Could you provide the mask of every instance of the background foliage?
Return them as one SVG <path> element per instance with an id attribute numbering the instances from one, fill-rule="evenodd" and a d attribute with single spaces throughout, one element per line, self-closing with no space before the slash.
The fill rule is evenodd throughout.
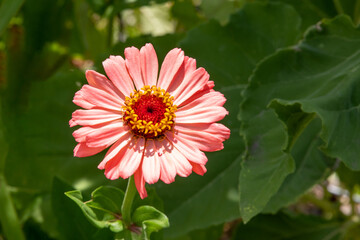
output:
<path id="1" fill-rule="evenodd" d="M 198 65 L 206 68 L 216 86 L 227 98 L 226 108 L 231 112 L 222 122 L 231 129 L 231 138 L 225 142 L 225 150 L 207 154 L 209 160 L 205 176 L 177 177 L 175 183 L 168 185 L 159 182 L 148 187 L 150 197 L 145 200 L 147 204 L 164 211 L 170 221 L 170 227 L 151 236 L 155 239 L 191 240 L 234 239 L 360 239 L 360 27 L 360 0 L 257 0 L 135 0 L 131 1 L 101 0 L 0 0 L 0 203 L 1 239 L 113 239 L 115 235 L 108 229 L 99 229 L 87 219 L 76 204 L 64 195 L 65 191 L 76 190 L 89 200 L 91 192 L 103 185 L 125 189 L 126 180 L 109 181 L 96 167 L 103 155 L 80 159 L 72 157 L 72 149 L 76 146 L 67 123 L 76 107 L 72 102 L 73 95 L 85 81 L 84 70 L 91 69 L 103 72 L 101 62 L 110 55 L 123 55 L 124 48 L 130 46 L 140 47 L 149 41 L 153 44 L 161 62 L 168 50 L 180 46 L 187 55 L 197 59 Z M 20 225 L 23 232 L 11 231 Z"/>

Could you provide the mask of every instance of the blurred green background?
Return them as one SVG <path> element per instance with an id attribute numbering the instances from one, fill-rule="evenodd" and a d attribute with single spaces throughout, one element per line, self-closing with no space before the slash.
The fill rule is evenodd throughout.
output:
<path id="1" fill-rule="evenodd" d="M 175 47 L 182 47 L 186 55 L 197 59 L 197 65 L 206 68 L 216 86 L 228 99 L 225 106 L 231 113 L 222 122 L 232 130 L 231 139 L 225 143 L 225 150 L 209 154 L 208 173 L 203 177 L 193 175 L 185 179 L 177 177 L 176 182 L 170 185 L 159 183 L 149 187 L 150 197 L 144 201 L 165 211 L 170 220 L 170 228 L 153 235 L 154 239 L 201 240 L 223 239 L 360 239 L 359 210 L 360 195 L 359 156 L 355 150 L 352 160 L 337 158 L 330 150 L 322 152 L 318 149 L 326 140 L 320 139 L 321 113 L 311 124 L 288 153 L 291 157 L 282 160 L 274 181 L 268 181 L 267 177 L 275 172 L 262 173 L 260 185 L 270 183 L 268 192 L 257 191 L 257 183 L 240 185 L 248 180 L 244 175 L 239 175 L 241 168 L 252 167 L 241 161 L 252 153 L 249 144 L 253 133 L 238 118 L 239 106 L 243 99 L 242 91 L 248 86 L 249 80 L 272 73 L 272 69 L 280 69 L 278 76 L 294 77 L 294 73 L 281 72 L 281 64 L 276 63 L 270 67 L 253 75 L 262 63 L 274 55 L 281 55 L 280 48 L 294 52 L 315 46 L 315 42 L 325 43 L 325 50 L 329 52 L 328 60 L 316 60 L 317 67 L 325 72 L 350 58 L 350 53 L 360 50 L 359 40 L 360 0 L 272 0 L 265 1 L 225 0 L 0 0 L 0 175 L 0 218 L 1 222 L 0 239 L 20 239 L 22 235 L 12 235 L 7 231 L 20 225 L 26 239 L 114 239 L 109 229 L 97 229 L 88 222 L 76 205 L 64 196 L 65 191 L 76 189 L 83 191 L 85 199 L 89 199 L 91 191 L 102 185 L 114 185 L 124 189 L 127 180 L 109 181 L 97 167 L 104 153 L 82 159 L 74 158 L 72 151 L 76 144 L 68 123 L 72 113 L 77 107 L 71 102 L 74 95 L 86 81 L 84 71 L 90 69 L 103 73 L 101 62 L 111 55 L 123 55 L 124 48 L 131 46 L 141 47 L 148 42 L 153 43 L 161 63 L 167 52 Z M 297 113 L 306 118 L 305 110 L 296 105 L 282 109 L 279 102 L 273 108 L 281 115 Z M 351 100 L 357 110 L 359 105 L 359 75 L 355 65 L 346 64 L 354 68 L 356 83 Z M 263 200 L 254 212 L 246 212 L 241 204 L 253 200 L 254 195 Z M 324 22 L 329 30 L 316 32 L 320 21 L 344 14 L 348 16 L 333 22 Z M 276 135 L 265 148 L 277 149 L 275 144 L 286 140 Z M 359 136 L 355 135 L 346 144 L 359 147 Z M 311 65 L 308 70 L 298 68 L 301 76 L 312 76 Z M 262 212 L 245 226 L 240 217 L 249 219 Z M 341 46 L 347 51 L 335 51 L 333 46 Z M 271 170 L 275 163 L 271 165 L 258 165 Z M 359 123 L 349 130 L 359 130 Z M 360 58 L 356 55 L 353 63 L 358 63 Z M 303 58 L 315 59 L 315 55 L 307 56 Z M 306 35 L 309 40 L 301 45 Z M 245 126 L 241 136 L 238 131 Z M 270 92 L 277 92 L 275 85 Z M 285 57 L 279 63 L 286 64 Z M 250 112 L 258 107 L 250 107 Z M 348 72 L 345 66 L 344 75 Z"/>

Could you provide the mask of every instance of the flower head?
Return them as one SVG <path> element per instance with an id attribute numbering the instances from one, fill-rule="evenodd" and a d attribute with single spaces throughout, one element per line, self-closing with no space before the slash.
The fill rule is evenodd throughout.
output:
<path id="1" fill-rule="evenodd" d="M 213 90 L 214 83 L 209 80 L 209 75 L 204 68 L 196 68 L 196 60 L 186 56 L 181 49 L 175 48 L 166 55 L 158 77 L 158 59 L 152 44 L 147 44 L 139 50 L 135 47 L 125 48 L 125 60 L 120 56 L 111 56 L 102 63 L 108 77 L 91 70 L 86 71 L 86 77 L 89 84 L 84 86 L 75 94 L 73 102 L 84 109 L 75 110 L 70 121 L 70 127 L 78 125 L 82 126 L 72 134 L 78 143 L 74 150 L 74 155 L 78 157 L 84 157 L 96 154 L 109 147 L 104 159 L 97 167 L 105 170 L 105 176 L 110 179 L 127 178 L 134 175 L 136 186 L 141 198 L 147 197 L 145 182 L 152 184 L 160 179 L 167 184 L 174 181 L 176 175 L 186 177 L 193 171 L 198 174 L 203 175 L 206 171 L 205 165 L 208 159 L 202 151 L 215 151 L 223 149 L 223 141 L 229 137 L 231 131 L 223 125 L 216 122 L 224 118 L 228 113 L 223 106 L 226 100 L 222 94 Z"/>

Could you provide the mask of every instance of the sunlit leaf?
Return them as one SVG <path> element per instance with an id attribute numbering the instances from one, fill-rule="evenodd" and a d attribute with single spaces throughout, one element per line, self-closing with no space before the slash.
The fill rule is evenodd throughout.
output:
<path id="1" fill-rule="evenodd" d="M 110 228 L 111 231 L 115 232 L 119 232 L 123 231 L 123 226 L 121 218 L 121 206 L 123 201 L 124 195 L 123 191 L 117 188 L 108 186 L 102 186 L 95 190 L 91 195 L 91 200 L 85 201 L 84 203 L 83 197 L 80 191 L 76 190 L 66 192 L 65 195 L 75 202 L 80 208 L 84 214 L 92 224 L 99 228 Z"/>
<path id="2" fill-rule="evenodd" d="M 169 227 L 169 223 L 168 219 L 165 214 L 164 214 L 158 210 L 153 207 L 144 205 L 146 206 L 141 206 L 136 209 L 135 210 L 132 216 L 132 220 L 137 226 L 141 226 L 142 228 L 143 239 L 146 240 L 150 240 L 150 237 L 151 233 L 156 232 L 164 228 L 165 228 Z"/>
<path id="3" fill-rule="evenodd" d="M 340 159 L 349 167 L 354 170 L 360 169 L 360 164 L 359 160 L 360 150 L 357 146 L 360 142 L 360 116 L 359 109 L 360 99 L 359 63 L 360 31 L 354 27 L 349 19 L 345 17 L 339 17 L 333 20 L 324 20 L 321 25 L 312 28 L 308 33 L 305 40 L 295 47 L 280 51 L 262 63 L 255 72 L 245 93 L 245 100 L 242 105 L 241 117 L 244 122 L 243 130 L 248 142 L 248 146 L 252 146 L 257 143 L 259 135 L 248 133 L 249 129 L 257 128 L 261 124 L 266 124 L 268 131 L 275 131 L 275 129 L 284 128 L 283 123 L 273 120 L 276 115 L 274 111 L 267 108 L 274 98 L 280 104 L 285 105 L 300 104 L 303 112 L 308 113 L 314 113 L 322 120 L 322 129 L 320 135 L 324 143 L 321 148 L 324 153 L 330 157 Z M 259 178 L 258 184 L 245 181 L 240 178 L 241 200 L 240 204 L 243 216 L 248 220 L 262 210 L 268 200 L 275 191 L 271 195 L 268 190 L 252 192 L 243 191 L 241 185 L 252 184 L 253 189 L 259 189 L 277 174 L 273 171 L 269 171 L 267 175 L 257 168 L 256 162 L 271 161 L 273 157 L 266 158 L 256 157 L 260 153 L 256 151 L 255 155 L 250 155 L 253 159 L 245 161 L 242 173 L 253 174 L 250 179 Z M 289 154 L 286 149 L 288 139 L 284 138 L 277 142 L 277 149 L 274 153 L 274 157 L 280 154 Z M 250 208 L 255 208 L 256 211 L 249 212 Z M 270 151 L 266 146 L 263 150 Z M 261 198 L 260 202 L 253 201 Z M 252 164 L 247 167 L 247 163 Z"/>

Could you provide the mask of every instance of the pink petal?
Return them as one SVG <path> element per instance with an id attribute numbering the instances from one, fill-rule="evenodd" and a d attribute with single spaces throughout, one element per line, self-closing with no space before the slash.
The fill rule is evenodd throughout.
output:
<path id="1" fill-rule="evenodd" d="M 141 168 L 137 168 L 139 169 L 135 172 L 134 177 L 135 185 L 138 191 L 141 198 L 142 199 L 146 198 L 147 196 L 147 192 L 145 186 L 145 182 L 142 170 Z"/>
<path id="2" fill-rule="evenodd" d="M 88 109 L 96 108 L 96 105 L 93 104 L 89 102 L 85 99 L 84 98 L 79 91 L 77 92 L 76 92 L 74 97 L 73 99 L 73 103 L 83 108 Z"/>
<path id="3" fill-rule="evenodd" d="M 124 135 L 129 131 L 129 127 L 124 125 L 122 121 L 114 121 L 107 125 L 99 128 L 97 131 L 90 132 L 86 137 L 86 142 L 87 146 L 92 147 L 110 146 L 112 144 Z"/>
<path id="4" fill-rule="evenodd" d="M 115 144 L 113 144 L 107 152 L 104 158 L 100 164 L 98 166 L 99 169 L 104 169 L 107 163 L 108 162 L 113 159 L 114 159 L 113 163 L 117 166 L 119 162 L 127 149 L 124 149 L 130 147 L 128 146 L 133 136 L 134 135 L 130 132 L 127 132 L 119 138 Z"/>
<path id="5" fill-rule="evenodd" d="M 177 135 L 172 132 L 167 131 L 165 134 L 166 137 L 177 150 L 178 150 L 190 161 L 200 164 L 205 165 L 207 161 L 207 159 L 206 155 L 197 148 L 184 139 L 178 135 Z"/>
<path id="6" fill-rule="evenodd" d="M 176 171 L 176 167 L 173 161 L 169 155 L 166 151 L 164 146 L 168 145 L 168 146 L 172 145 L 165 139 L 161 141 L 155 141 L 155 145 L 157 150 L 157 154 L 159 158 L 160 162 L 160 178 L 164 183 L 169 184 L 175 181 Z"/>
<path id="7" fill-rule="evenodd" d="M 193 98 L 193 100 L 185 105 L 178 107 L 178 112 L 181 111 L 191 110 L 197 108 L 201 108 L 211 106 L 223 106 L 226 101 L 226 99 L 222 93 L 215 91 L 201 91 L 195 94 L 197 98 Z"/>
<path id="8" fill-rule="evenodd" d="M 157 182 L 160 176 L 160 159 L 157 153 L 156 148 L 154 141 L 154 140 L 150 139 L 148 141 L 147 139 L 142 166 L 143 175 L 146 182 L 150 184 Z"/>
<path id="9" fill-rule="evenodd" d="M 126 151 L 119 163 L 116 170 L 116 175 L 121 177 L 125 179 L 134 174 L 134 173 L 138 168 L 142 160 L 144 151 L 145 143 L 145 139 L 141 137 L 137 139 L 136 138 L 132 138 L 129 144 L 129 148 Z M 107 166 L 105 166 L 105 169 L 107 169 Z"/>
<path id="10" fill-rule="evenodd" d="M 189 109 L 189 110 L 182 111 L 179 109 L 176 113 L 176 123 L 211 123 L 219 121 L 223 119 L 228 113 L 228 111 L 224 108 L 220 106 L 213 106 L 211 107 L 206 107 Z"/>
<path id="11" fill-rule="evenodd" d="M 95 106 L 101 108 L 105 108 L 117 111 L 120 111 L 124 105 L 124 101 L 119 97 L 116 97 L 104 91 L 89 85 L 84 85 L 81 90 L 78 91 L 77 94 L 80 94 L 82 99 Z"/>
<path id="12" fill-rule="evenodd" d="M 144 82 L 144 84 L 149 86 L 156 85 L 157 78 L 158 72 L 158 61 L 157 56 L 152 44 L 149 43 L 142 47 L 140 51 L 141 63 L 141 69 L 142 75 Z"/>
<path id="13" fill-rule="evenodd" d="M 177 131 L 177 134 L 196 147 L 203 151 L 209 151 L 207 152 L 217 151 L 223 149 L 223 141 L 229 138 L 230 134 L 230 130 L 223 125 L 218 123 L 214 123 L 212 124 L 177 124 L 174 129 Z"/>
<path id="14" fill-rule="evenodd" d="M 169 86 L 174 79 L 184 61 L 184 53 L 181 49 L 177 48 L 176 48 L 172 50 L 166 55 L 166 56 L 162 64 L 157 85 L 159 87 L 167 91 Z"/>
<path id="15" fill-rule="evenodd" d="M 178 106 L 179 106 L 194 94 L 198 91 L 203 89 L 206 86 L 209 79 L 209 75 L 204 68 L 200 68 L 188 75 L 185 75 L 185 77 L 181 84 L 172 95 L 174 98 L 174 104 Z"/>
<path id="16" fill-rule="evenodd" d="M 203 176 L 207 171 L 207 170 L 204 165 L 199 164 L 191 162 L 191 164 L 193 167 L 193 171 L 199 175 Z"/>
<path id="17" fill-rule="evenodd" d="M 125 100 L 125 98 L 124 94 L 119 91 L 113 84 L 112 82 L 107 79 L 107 77 L 95 71 L 91 70 L 87 70 L 85 74 L 86 74 L 86 78 L 89 84 L 89 85 L 102 90 L 114 96 L 115 97 L 119 97 L 123 100 Z"/>
<path id="18" fill-rule="evenodd" d="M 87 144 L 84 143 L 79 143 L 74 149 L 74 156 L 77 157 L 86 157 L 94 155 L 100 152 L 106 148 L 106 147 L 91 148 L 85 145 Z"/>
<path id="19" fill-rule="evenodd" d="M 169 158 L 170 158 L 174 161 L 176 169 L 177 174 L 182 177 L 186 177 L 190 175 L 192 172 L 192 166 L 186 158 L 177 148 L 173 147 L 167 154 Z"/>
<path id="20" fill-rule="evenodd" d="M 117 119 L 121 119 L 122 115 L 119 113 L 114 112 L 100 109 L 94 109 L 86 110 L 78 109 L 72 113 L 72 118 L 69 122 L 71 128 L 72 127 L 77 125 L 86 126 L 91 126 L 95 125 L 112 121 Z"/>
<path id="21" fill-rule="evenodd" d="M 175 78 L 171 83 L 167 91 L 171 94 L 169 95 L 173 95 L 174 91 L 176 91 L 183 81 L 185 77 L 185 75 L 189 75 L 196 70 L 196 60 L 192 58 L 186 57 L 185 55 L 183 64 L 180 67 L 176 75 L 175 74 Z"/>
<path id="22" fill-rule="evenodd" d="M 138 49 L 134 47 L 129 47 L 131 48 L 126 48 L 124 52 L 125 54 L 125 60 L 126 66 L 131 77 L 135 84 L 136 89 L 139 90 L 144 86 L 144 82 L 142 78 L 141 71 L 141 60 L 140 53 L 139 49 Z"/>
<path id="23" fill-rule="evenodd" d="M 130 96 L 130 93 L 132 93 L 134 89 L 133 81 L 131 79 L 129 75 L 126 67 L 125 62 L 121 56 L 112 56 L 108 59 L 107 59 L 103 62 L 103 66 L 107 75 L 112 82 L 119 90 L 121 92 L 126 96 Z"/>
<path id="24" fill-rule="evenodd" d="M 72 135 L 73 135 L 73 136 L 77 142 L 85 142 L 86 138 L 86 136 L 90 133 L 99 129 L 100 128 L 88 127 L 82 127 L 74 131 Z"/>

